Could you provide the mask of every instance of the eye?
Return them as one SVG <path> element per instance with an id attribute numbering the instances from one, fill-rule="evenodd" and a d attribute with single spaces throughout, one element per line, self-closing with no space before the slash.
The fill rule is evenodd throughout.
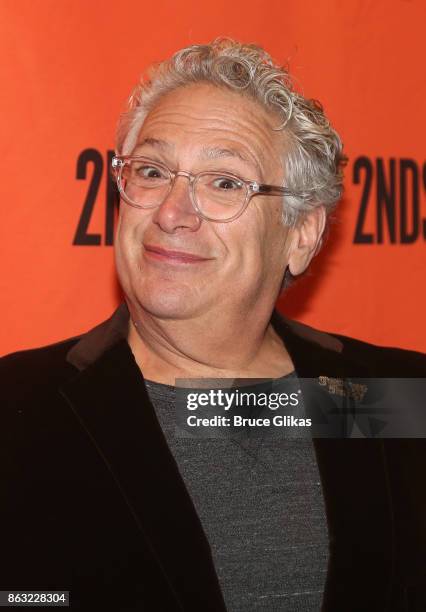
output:
<path id="1" fill-rule="evenodd" d="M 162 168 L 153 164 L 143 163 L 138 162 L 134 167 L 134 174 L 139 180 L 148 181 L 168 180 L 169 176 L 167 172 Z"/>
<path id="2" fill-rule="evenodd" d="M 218 177 L 213 182 L 213 187 L 220 190 L 232 190 L 241 189 L 242 183 L 230 177 Z"/>
<path id="3" fill-rule="evenodd" d="M 138 176 L 142 178 L 150 179 L 154 179 L 165 178 L 165 173 L 158 167 L 152 165 L 148 165 L 144 164 L 145 165 L 138 165 L 135 169 Z"/>

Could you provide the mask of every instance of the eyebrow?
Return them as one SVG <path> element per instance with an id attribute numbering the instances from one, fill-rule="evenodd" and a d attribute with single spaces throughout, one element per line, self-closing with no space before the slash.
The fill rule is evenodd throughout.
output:
<path id="1" fill-rule="evenodd" d="M 224 147 L 202 147 L 200 158 L 209 159 L 237 158 L 238 159 L 253 166 L 253 161 L 247 156 L 237 149 Z M 149 136 L 136 145 L 134 152 L 146 145 L 148 145 L 166 152 L 170 152 L 175 148 L 172 143 L 159 139 L 150 137 Z"/>

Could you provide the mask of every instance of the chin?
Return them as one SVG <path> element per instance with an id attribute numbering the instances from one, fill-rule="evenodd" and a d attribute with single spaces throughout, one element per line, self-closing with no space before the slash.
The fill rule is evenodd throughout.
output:
<path id="1" fill-rule="evenodd" d="M 201 308 L 201 304 L 196 303 L 197 294 L 189 287 L 179 283 L 173 282 L 169 282 L 161 285 L 157 284 L 140 286 L 133 292 L 137 306 L 153 316 L 162 319 L 186 319 L 197 315 Z"/>

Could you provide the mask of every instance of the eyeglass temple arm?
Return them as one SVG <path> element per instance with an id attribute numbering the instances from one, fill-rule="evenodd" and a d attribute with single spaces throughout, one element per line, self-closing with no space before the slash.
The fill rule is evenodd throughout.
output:
<path id="1" fill-rule="evenodd" d="M 255 183 L 252 189 L 255 193 L 265 195 L 286 195 L 293 196 L 297 197 L 299 195 L 290 189 L 284 187 L 262 184 Z"/>

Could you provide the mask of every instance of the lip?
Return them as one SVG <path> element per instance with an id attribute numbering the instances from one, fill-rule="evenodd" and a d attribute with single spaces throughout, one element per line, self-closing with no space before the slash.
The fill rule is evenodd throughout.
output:
<path id="1" fill-rule="evenodd" d="M 183 251 L 166 249 L 155 245 L 144 245 L 145 256 L 156 260 L 171 263 L 195 264 L 211 260 L 211 258 L 202 257 L 195 254 Z"/>

